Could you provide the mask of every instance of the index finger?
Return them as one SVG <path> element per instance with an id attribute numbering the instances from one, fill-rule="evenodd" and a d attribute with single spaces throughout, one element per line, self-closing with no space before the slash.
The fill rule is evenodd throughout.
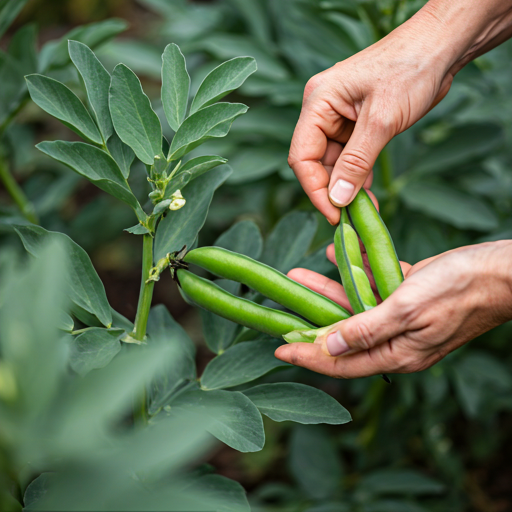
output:
<path id="1" fill-rule="evenodd" d="M 390 350 L 388 342 L 366 351 L 362 351 L 338 357 L 333 357 L 324 353 L 320 344 L 302 343 L 292 343 L 294 344 L 280 346 L 275 352 L 275 357 L 286 362 L 335 378 L 351 379 L 395 372 L 398 368 L 396 362 L 386 356 Z"/>
<path id="2" fill-rule="evenodd" d="M 348 139 L 353 128 L 353 122 L 345 118 L 333 109 L 328 103 L 324 105 L 318 101 L 310 102 L 304 105 L 292 138 L 288 162 L 301 184 L 304 190 L 316 208 L 324 215 L 331 224 L 338 224 L 340 216 L 339 209 L 330 202 L 328 192 L 330 176 L 321 162 L 327 150 L 329 139 L 342 143 Z"/>

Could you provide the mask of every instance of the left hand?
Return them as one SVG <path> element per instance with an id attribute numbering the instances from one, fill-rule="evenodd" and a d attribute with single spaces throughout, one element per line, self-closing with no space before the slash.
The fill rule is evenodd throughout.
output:
<path id="1" fill-rule="evenodd" d="M 494 327 L 512 319 L 512 241 L 505 240 L 460 248 L 423 261 L 413 266 L 402 263 L 405 280 L 391 296 L 374 308 L 333 325 L 328 333 L 318 338 L 314 344 L 296 343 L 279 347 L 275 353 L 276 358 L 336 378 L 355 378 L 385 373 L 410 373 L 427 369 L 457 348 Z M 342 285 L 307 269 L 294 269 L 288 273 L 291 278 L 326 296 L 345 307 L 350 307 Z M 327 249 L 328 258 L 335 263 L 333 245 Z"/>

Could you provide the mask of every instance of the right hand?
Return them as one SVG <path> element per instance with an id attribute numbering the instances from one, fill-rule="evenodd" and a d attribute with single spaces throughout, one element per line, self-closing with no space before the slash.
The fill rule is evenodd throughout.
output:
<path id="1" fill-rule="evenodd" d="M 452 68 L 453 59 L 445 52 L 441 56 L 432 38 L 439 22 L 423 9 L 417 15 L 384 38 L 361 52 L 310 79 L 305 88 L 302 110 L 291 144 L 289 163 L 310 199 L 331 224 L 337 224 L 341 215 L 337 207 L 349 204 L 363 185 L 370 186 L 372 168 L 379 154 L 391 138 L 405 130 L 421 118 L 447 94 L 455 72 Z"/>

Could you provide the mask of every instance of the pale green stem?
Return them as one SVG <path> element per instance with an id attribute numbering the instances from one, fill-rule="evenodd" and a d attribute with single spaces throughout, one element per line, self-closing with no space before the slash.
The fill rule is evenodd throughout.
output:
<path id="1" fill-rule="evenodd" d="M 154 281 L 148 281 L 153 263 L 153 239 L 151 235 L 147 234 L 143 236 L 143 253 L 142 270 L 141 285 L 138 306 L 133 330 L 130 336 L 136 340 L 143 341 L 146 335 L 147 324 L 151 305 L 154 285 Z M 146 404 L 147 400 L 146 388 L 144 387 L 140 401 L 136 407 L 135 413 L 136 419 L 143 424 L 147 423 L 148 417 Z"/>
<path id="2" fill-rule="evenodd" d="M 30 222 L 35 224 L 39 223 L 33 204 L 28 199 L 25 194 L 12 175 L 4 159 L 0 157 L 0 179 L 4 185 L 7 191 L 25 218 Z"/>

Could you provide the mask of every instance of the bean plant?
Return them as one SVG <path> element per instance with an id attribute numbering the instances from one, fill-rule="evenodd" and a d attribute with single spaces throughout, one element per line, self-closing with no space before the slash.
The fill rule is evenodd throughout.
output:
<path id="1" fill-rule="evenodd" d="M 58 326 L 63 335 L 50 337 L 58 353 L 60 343 L 70 350 L 56 359 L 73 370 L 72 381 L 90 383 L 96 391 L 109 384 L 109 368 L 116 368 L 125 375 L 138 375 L 121 395 L 133 398 L 134 445 L 149 443 L 143 429 L 165 433 L 162 422 L 199 421 L 198 414 L 208 417 L 200 429 L 242 452 L 262 450 L 265 438 L 262 413 L 278 422 L 288 420 L 306 424 L 341 424 L 351 420 L 348 411 L 323 391 L 301 384 L 286 382 L 249 387 L 248 383 L 274 369 L 287 366 L 273 357 L 274 349 L 282 342 L 265 336 L 242 342 L 238 326 L 205 313 L 203 317 L 207 343 L 216 354 L 199 378 L 196 372 L 193 343 L 164 307 L 151 307 L 153 290 L 176 252 L 195 245 L 215 191 L 233 172 L 220 155 L 194 155 L 192 150 L 209 140 L 226 136 L 236 118 L 248 111 L 244 104 L 219 102 L 257 69 L 253 57 L 238 57 L 221 64 L 205 77 L 194 96 L 189 100 L 190 79 L 180 47 L 170 43 L 162 54 L 162 80 L 161 99 L 166 120 L 174 134 L 169 140 L 162 135 L 161 123 L 135 74 L 126 65 L 118 63 L 110 75 L 87 44 L 72 40 L 68 42 L 69 57 L 80 75 L 86 93 L 88 108 L 66 84 L 40 73 L 25 76 L 32 101 L 76 133 L 83 141 L 45 141 L 36 145 L 41 152 L 58 161 L 132 209 L 135 225 L 126 229 L 142 241 L 142 276 L 136 316 L 133 324 L 110 307 L 104 287 L 86 252 L 66 235 L 29 223 L 14 225 L 26 250 L 42 265 L 52 260 L 49 247 L 58 247 L 70 257 L 54 267 L 62 267 L 61 287 L 65 298 L 51 302 L 58 312 L 48 313 L 48 330 Z M 27 484 L 46 462 L 51 470 L 52 453 L 19 482 L 16 475 L 24 464 L 23 455 L 11 461 L 12 477 L 24 493 L 25 506 L 36 509 L 50 506 L 64 509 L 84 507 L 82 500 L 70 502 L 69 486 L 74 473 L 56 471 L 55 476 L 41 476 L 26 488 Z M 251 222 L 240 222 L 218 240 L 217 245 L 260 257 L 262 242 L 258 228 Z M 130 499 L 117 500 L 115 489 L 85 502 L 88 509 L 134 507 Z M 150 190 L 146 197 L 137 198 L 129 184 L 135 160 L 141 161 Z M 236 484 L 213 479 L 209 485 L 221 498 L 223 493 L 240 495 Z M 151 463 L 126 467 L 123 476 L 132 471 L 143 481 L 154 473 Z M 144 506 L 181 510 L 181 502 L 164 502 L 157 492 Z M 158 362 L 161 371 L 152 379 L 146 378 L 152 365 L 144 361 L 144 356 Z M 238 496 L 237 509 L 228 501 L 218 509 L 245 510 L 245 496 Z M 84 493 L 95 495 L 93 484 L 86 479 L 79 486 Z M 169 458 L 159 455 L 155 465 L 176 464 L 169 450 Z M 195 484 L 179 481 L 178 490 L 187 487 L 187 497 Z M 198 500 L 193 509 L 211 509 Z M 51 281 L 54 271 L 40 270 Z M 106 395 L 121 387 L 114 382 Z M 139 359 L 141 372 L 132 364 Z M 232 282 L 220 285 L 232 288 Z M 79 443 L 81 449 L 86 449 L 86 443 Z M 99 458 L 93 464 L 105 464 Z"/>
<path id="2" fill-rule="evenodd" d="M 266 457 L 243 456 L 247 477 L 261 476 L 261 487 L 253 492 L 252 503 L 257 510 L 301 510 L 305 503 L 314 510 L 481 510 L 483 495 L 489 507 L 509 500 L 509 492 L 495 480 L 493 471 L 502 474 L 501 448 L 510 442 L 507 425 L 510 417 L 511 362 L 508 347 L 511 326 L 507 324 L 471 343 L 431 369 L 416 375 L 392 376 L 393 386 L 371 379 L 336 383 L 304 371 L 296 374 L 300 381 L 334 390 L 358 420 L 340 430 L 305 427 L 287 430 L 285 424 L 267 434 L 268 444 L 274 442 L 274 451 L 266 450 Z M 169 37 L 178 42 L 186 55 L 195 58 L 191 76 L 201 77 L 222 60 L 242 54 L 256 57 L 260 71 L 247 80 L 237 94 L 252 109 L 234 126 L 223 153 L 235 171 L 213 200 L 208 225 L 212 230 L 248 213 L 269 229 L 291 210 L 311 211 L 311 206 L 286 163 L 290 139 L 300 111 L 303 89 L 309 78 L 380 39 L 417 11 L 425 2 L 380 1 L 252 0 L 218 0 L 207 3 L 176 0 L 139 0 L 158 14 L 144 43 L 116 41 L 105 48 L 103 55 L 131 54 L 131 64 L 151 79 L 157 71 L 150 58 Z M 512 46 L 509 41 L 467 66 L 456 76 L 449 95 L 421 121 L 391 141 L 375 164 L 373 190 L 380 202 L 382 215 L 392 235 L 400 259 L 412 263 L 462 245 L 511 237 L 510 212 L 512 201 L 510 98 L 512 79 L 509 64 Z M 334 231 L 320 216 L 309 257 L 295 259 L 292 266 L 304 266 L 338 279 L 337 270 L 322 257 L 323 247 L 333 241 Z M 435 477 L 444 487 L 423 485 L 420 475 Z M 290 468 L 285 477 L 274 472 L 275 466 Z M 310 484 L 314 474 L 315 481 L 330 482 L 321 489 Z"/>

